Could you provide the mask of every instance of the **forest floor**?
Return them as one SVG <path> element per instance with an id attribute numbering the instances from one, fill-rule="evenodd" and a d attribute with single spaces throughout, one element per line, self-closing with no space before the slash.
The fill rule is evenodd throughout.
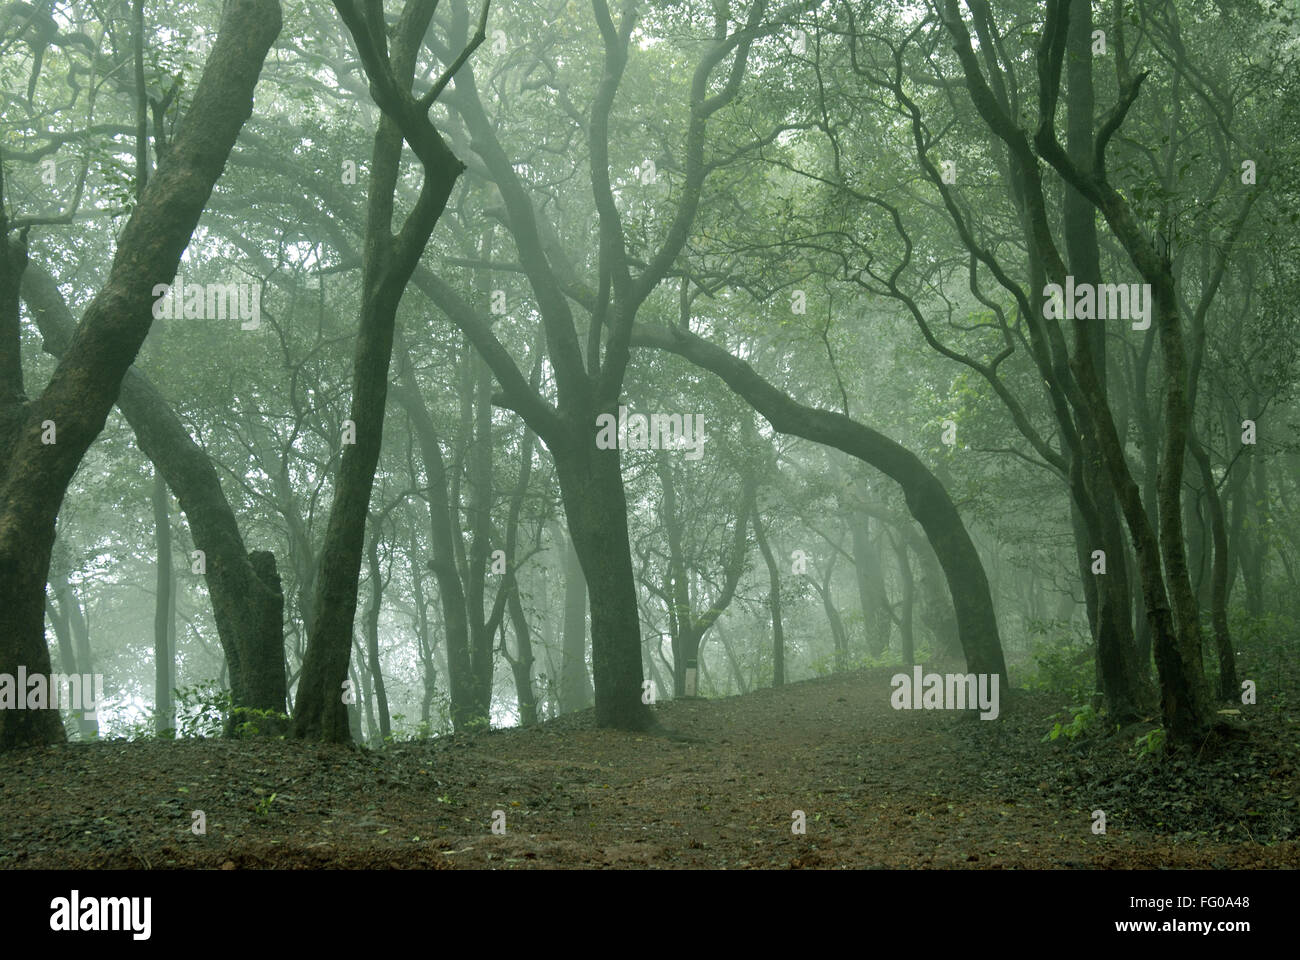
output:
<path id="1" fill-rule="evenodd" d="M 1121 736 L 1040 742 L 1064 704 L 1058 695 L 1019 693 L 1002 696 L 1001 716 L 992 722 L 946 711 L 892 710 L 889 680 L 895 667 L 787 685 L 726 699 L 661 702 L 653 709 L 675 737 L 596 730 L 590 710 L 534 727 L 394 744 L 381 751 L 283 741 L 111 741 L 14 752 L 0 757 L 0 867 L 5 868 L 1024 868 L 1275 868 L 1300 866 L 1300 747 L 1294 698 L 1243 709 L 1244 735 L 1189 756 L 1135 757 L 1132 729 Z M 1106 833 L 1093 833 L 1092 810 L 1104 810 Z M 205 813 L 206 835 L 190 830 L 195 810 Z M 505 835 L 491 832 L 495 810 L 504 813 Z M 795 810 L 805 813 L 806 833 L 793 833 Z"/>

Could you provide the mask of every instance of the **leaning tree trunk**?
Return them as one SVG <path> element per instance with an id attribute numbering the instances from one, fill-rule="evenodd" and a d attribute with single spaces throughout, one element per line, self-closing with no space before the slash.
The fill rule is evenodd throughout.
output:
<path id="1" fill-rule="evenodd" d="M 724 350 L 680 328 L 661 328 L 638 325 L 632 336 L 632 344 L 670 351 L 717 375 L 770 422 L 777 431 L 798 436 L 842 450 L 883 472 L 901 485 L 909 511 L 920 524 L 933 547 L 948 583 L 968 669 L 979 674 L 998 674 L 1003 690 L 1009 685 L 991 594 L 983 564 L 954 504 L 942 484 L 916 456 L 896 442 L 844 415 L 802 405 L 760 377 L 748 364 Z"/>
<path id="2" fill-rule="evenodd" d="M 283 624 L 274 610 L 284 608 L 274 557 L 253 562 L 211 459 L 193 440 L 184 424 L 144 374 L 133 365 L 124 376 L 116 405 L 135 433 L 137 443 L 174 493 L 187 520 L 198 554 L 185 569 L 198 568 L 207 586 L 217 630 L 230 675 L 232 706 L 282 714 L 285 708 L 285 684 L 272 678 L 284 675 Z M 55 279 L 39 265 L 30 265 L 23 276 L 22 296 L 42 335 L 45 350 L 58 358 L 65 354 L 77 324 L 60 293 Z M 259 663 L 256 672 L 270 681 L 253 678 L 246 684 L 244 664 Z"/>
<path id="3" fill-rule="evenodd" d="M 511 583 L 507 599 L 508 611 L 516 637 L 517 653 L 512 657 L 505 651 L 513 674 L 521 727 L 535 726 L 538 719 L 537 701 L 532 678 L 532 668 L 534 661 L 530 630 L 519 594 L 517 581 Z M 502 627 L 504 648 L 504 623 Z"/>
<path id="4" fill-rule="evenodd" d="M 252 112 L 252 95 L 265 57 L 281 26 L 280 6 L 275 0 L 235 0 L 227 3 L 218 36 L 189 109 L 157 173 L 141 197 L 123 233 L 106 283 L 91 303 L 67 351 L 39 399 L 25 403 L 21 384 L 17 337 L 17 301 L 25 253 L 25 237 L 12 244 L 7 221 L 0 220 L 0 426 L 0 672 L 13 673 L 21 663 L 31 673 L 50 673 L 44 626 L 44 596 L 56 518 L 68 486 L 88 448 L 101 431 L 127 371 L 150 328 L 155 287 L 172 281 L 180 260 L 241 128 Z M 56 710 L 0 712 L 0 749 L 62 741 L 65 735 Z"/>
<path id="5" fill-rule="evenodd" d="M 65 674 L 93 674 L 89 637 L 89 628 L 80 602 L 69 579 L 67 561 L 57 541 L 52 555 L 50 586 L 53 593 L 53 602 L 46 602 L 56 633 L 60 654 L 60 664 Z M 97 704 L 95 710 L 76 710 L 74 714 L 82 742 L 92 740 L 98 735 Z"/>

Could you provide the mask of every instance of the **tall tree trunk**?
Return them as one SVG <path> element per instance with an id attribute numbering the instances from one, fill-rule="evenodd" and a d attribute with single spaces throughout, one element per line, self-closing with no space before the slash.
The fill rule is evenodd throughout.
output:
<path id="1" fill-rule="evenodd" d="M 1070 486 L 1088 539 L 1079 550 L 1089 558 L 1084 581 L 1094 580 L 1095 608 L 1090 604 L 1100 686 L 1114 722 L 1125 724 L 1141 717 L 1147 698 L 1132 632 L 1132 599 L 1129 593 L 1125 543 L 1115 509 L 1115 491 L 1103 466 L 1094 431 L 1084 428 L 1079 439 L 1081 462 L 1071 463 Z M 1094 98 L 1092 68 L 1092 18 L 1090 5 L 1081 3 L 1073 12 L 1067 29 L 1067 151 L 1076 164 L 1091 169 L 1093 149 Z M 1064 235 L 1069 264 L 1076 281 L 1094 287 L 1101 282 L 1100 257 L 1094 205 L 1072 185 L 1064 185 Z M 1093 322 L 1082 336 L 1087 338 L 1101 394 L 1108 404 L 1105 325 Z M 1098 581 L 1091 572 L 1091 553 L 1100 547 L 1106 553 L 1107 573 Z"/>
<path id="2" fill-rule="evenodd" d="M 785 648 L 782 618 L 780 572 L 767 538 L 757 506 L 756 504 L 753 515 L 753 522 L 756 538 L 769 573 L 769 586 L 768 601 L 773 633 L 773 687 L 782 687 L 785 682 Z"/>
<path id="3" fill-rule="evenodd" d="M 378 725 L 376 721 L 374 692 L 373 687 L 373 673 L 359 644 L 354 641 L 354 655 L 350 664 L 355 663 L 361 682 L 361 688 L 357 691 L 364 709 L 366 740 L 371 744 L 376 744 L 380 742 Z"/>
<path id="4" fill-rule="evenodd" d="M 595 448 L 595 417 L 588 422 L 570 423 L 552 452 L 572 541 L 580 561 L 589 592 L 596 725 L 632 731 L 645 730 L 654 726 L 653 716 L 642 700 L 641 638 L 634 577 L 627 527 L 627 511 L 619 451 Z"/>
<path id="5" fill-rule="evenodd" d="M 70 594 L 71 605 L 69 609 L 69 617 L 75 642 L 76 658 L 79 673 L 94 675 L 95 667 L 90 642 L 89 607 L 84 606 L 74 592 Z M 79 730 L 83 741 L 95 740 L 99 735 L 98 711 L 101 705 L 97 701 L 93 710 L 84 710 L 79 712 L 78 717 Z"/>
<path id="6" fill-rule="evenodd" d="M 175 725 L 172 692 L 174 685 L 175 652 L 171 646 L 172 574 L 170 518 L 167 487 L 161 474 L 155 470 L 152 497 L 156 539 L 155 663 L 155 734 L 165 736 L 174 731 Z"/>
<path id="7" fill-rule="evenodd" d="M 736 682 L 738 693 L 743 694 L 749 693 L 749 687 L 745 680 L 740 663 L 736 656 L 728 635 L 721 623 L 715 627 L 715 632 L 723 647 L 731 673 L 732 679 Z"/>
<path id="8" fill-rule="evenodd" d="M 520 466 L 517 480 L 510 499 L 505 532 L 505 551 L 507 572 L 500 589 L 505 592 L 505 600 L 516 638 L 516 654 L 512 657 L 505 641 L 505 632 L 502 626 L 501 651 L 512 669 L 521 726 L 534 726 L 538 720 L 537 700 L 532 677 L 534 658 L 531 633 L 520 595 L 518 546 L 520 519 L 524 500 L 530 484 L 535 437 L 533 432 L 526 427 L 520 447 Z M 541 366 L 539 361 L 533 372 L 533 386 L 540 381 Z M 479 363 L 484 376 L 490 380 L 488 368 L 480 359 Z M 539 524 L 537 534 L 540 542 L 541 528 Z"/>
<path id="9" fill-rule="evenodd" d="M 434 644 L 430 627 L 421 564 L 419 560 L 419 547 L 414 524 L 410 526 L 410 575 L 412 587 L 412 597 L 415 608 L 415 624 L 418 652 L 420 657 L 422 688 L 420 700 L 420 727 L 426 737 L 431 729 L 431 708 L 436 689 L 437 672 L 434 657 Z M 412 482 L 418 484 L 418 480 L 413 474 Z"/>
<path id="10" fill-rule="evenodd" d="M 463 584 L 455 560 L 455 534 L 453 528 L 447 473 L 436 428 L 418 388 L 409 352 L 405 350 L 401 378 L 396 397 L 406 411 L 415 432 L 425 472 L 430 524 L 430 567 L 436 579 L 443 616 L 448 668 L 448 684 L 453 730 L 465 730 L 475 718 L 473 683 L 469 639 L 469 623 Z"/>
<path id="11" fill-rule="evenodd" d="M 1223 507 L 1214 479 L 1208 455 L 1196 438 L 1192 437 L 1189 447 L 1199 467 L 1212 529 L 1213 554 L 1210 589 L 1211 615 L 1219 667 L 1217 695 L 1220 700 L 1232 699 L 1237 691 L 1237 683 L 1235 657 L 1227 616 L 1228 583 L 1228 547 L 1227 530 Z"/>
<path id="12" fill-rule="evenodd" d="M 73 675 L 77 673 L 76 662 L 68 617 L 53 600 L 47 599 L 46 611 L 55 632 L 59 654 L 60 670 L 67 675 Z"/>
<path id="13" fill-rule="evenodd" d="M 833 572 L 838 556 L 838 544 L 835 544 L 836 550 L 832 551 L 820 584 L 814 581 L 814 585 L 818 590 L 832 635 L 835 672 L 842 672 L 847 669 L 847 634 L 841 617 L 834 603 L 831 588 Z"/>
<path id="14" fill-rule="evenodd" d="M 902 657 L 904 665 L 916 664 L 914 621 L 914 577 L 908 555 L 908 550 L 905 538 L 890 536 L 891 541 L 897 560 L 900 575 L 901 593 L 900 631 L 902 640 Z"/>
<path id="15" fill-rule="evenodd" d="M 170 520 L 167 486 L 161 472 L 155 468 L 152 501 L 154 515 L 157 553 L 155 619 L 155 733 L 160 737 L 174 734 L 175 721 L 172 694 L 174 683 L 175 654 L 171 644 L 173 631 L 171 617 L 174 602 Z M 136 201 L 141 199 L 147 186 L 149 170 L 147 126 L 148 104 L 144 73 L 144 0 L 134 0 L 132 7 L 132 38 L 136 109 Z"/>
<path id="16" fill-rule="evenodd" d="M 1046 22 L 1037 53 L 1043 111 L 1033 143 L 1038 153 L 1072 186 L 1089 199 L 1101 213 L 1151 291 L 1153 322 L 1158 330 L 1165 377 L 1164 410 L 1164 442 L 1157 481 L 1158 525 L 1153 528 L 1129 471 L 1124 448 L 1106 400 L 1091 342 L 1096 322 L 1076 318 L 1073 369 L 1081 395 L 1080 407 L 1095 428 L 1103 460 L 1124 512 L 1142 569 L 1144 596 L 1152 625 L 1166 727 L 1173 742 L 1188 744 L 1200 741 L 1211 720 L 1206 702 L 1199 613 L 1189 576 L 1181 511 L 1183 473 L 1191 416 L 1187 357 L 1171 262 L 1140 228 L 1127 199 L 1106 180 L 1104 168 L 1078 166 L 1058 144 L 1054 127 L 1054 115 L 1071 7 L 1060 0 L 1048 0 Z M 1047 263 L 1052 282 L 1063 283 L 1067 271 L 1052 245 L 1044 214 L 1038 165 L 1022 136 L 1012 141 L 1022 153 L 1021 172 L 1034 196 L 1036 220 L 1035 259 Z M 1134 103 L 1145 73 L 1124 84 L 1122 110 Z M 969 81 L 977 65 L 968 41 L 960 51 Z M 1107 131 L 1114 132 L 1124 116 L 1116 113 Z M 947 6 L 956 14 L 956 0 L 947 0 Z"/>
<path id="17" fill-rule="evenodd" d="M 492 545 L 493 457 L 491 390 L 491 373 L 482 358 L 466 342 L 464 356 L 465 370 L 463 435 L 469 438 L 467 456 L 469 546 L 463 578 L 469 622 L 471 670 L 473 680 L 471 708 L 474 717 L 486 723 L 490 717 L 495 661 L 494 635 L 501 618 L 484 613 L 487 574 Z M 512 563 L 513 557 L 508 554 L 505 562 Z"/>
<path id="18" fill-rule="evenodd" d="M 433 5 L 410 0 L 400 16 L 391 60 L 386 54 L 387 38 L 373 35 L 352 5 L 339 5 L 339 10 L 354 36 L 383 114 L 376 134 L 370 169 L 367 223 L 362 266 L 362 293 L 349 420 L 354 433 L 344 447 L 320 558 L 314 605 L 315 619 L 304 656 L 293 723 L 294 736 L 347 743 L 349 731 L 340 692 L 348 668 L 368 507 L 381 446 L 396 315 L 399 301 L 464 166 L 453 155 L 410 93 L 416 55 L 432 19 Z M 420 193 L 399 232 L 393 236 L 394 200 L 404 138 L 420 160 L 424 177 Z"/>
<path id="19" fill-rule="evenodd" d="M 1154 327 L 1144 332 L 1142 348 L 1135 363 L 1134 388 L 1131 406 L 1141 439 L 1141 465 L 1140 496 L 1154 524 L 1158 524 L 1157 478 L 1159 466 L 1159 423 L 1148 402 L 1150 374 L 1157 332 Z M 1148 671 L 1151 662 L 1154 638 L 1150 618 L 1143 604 L 1135 617 L 1134 635 L 1138 661 L 1144 671 Z M 1135 547 L 1127 555 L 1133 560 L 1130 582 L 1130 594 L 1136 597 L 1142 595 L 1143 587 Z"/>
<path id="20" fill-rule="evenodd" d="M 379 623 L 382 606 L 383 581 L 378 551 L 378 530 L 370 536 L 367 552 L 368 573 L 371 591 L 365 619 L 365 631 L 367 642 L 369 668 L 379 722 L 381 741 L 386 743 L 391 735 L 391 723 L 387 696 L 382 673 L 379 649 Z"/>
<path id="21" fill-rule="evenodd" d="M 860 606 L 862 613 L 867 653 L 877 659 L 888 648 L 890 622 L 881 609 L 884 598 L 883 579 L 880 572 L 880 557 L 871 545 L 869 517 L 861 510 L 853 512 L 850 522 L 851 526 L 853 552 Z"/>
<path id="22" fill-rule="evenodd" d="M 1209 607 L 1212 575 L 1210 571 L 1212 538 L 1209 530 L 1210 520 L 1207 510 L 1202 508 L 1202 501 L 1207 495 L 1198 472 L 1189 470 L 1184 482 L 1187 487 L 1183 500 L 1183 526 L 1186 533 L 1186 545 L 1189 574 L 1199 607 Z"/>
<path id="23" fill-rule="evenodd" d="M 241 706 L 236 704 L 233 712 L 235 721 L 241 721 L 248 709 L 258 711 L 253 726 L 259 734 L 281 737 L 290 729 L 284 712 L 288 696 L 283 637 L 284 631 L 284 596 L 274 554 L 269 551 L 253 551 L 248 554 L 248 562 L 256 582 L 262 587 L 246 600 L 244 611 L 246 622 L 242 629 L 246 636 L 261 641 L 247 645 L 241 664 Z"/>
<path id="24" fill-rule="evenodd" d="M 1201 736 L 1207 724 L 1199 643 L 1199 623 L 1193 623 L 1195 602 L 1190 589 L 1185 562 L 1180 563 L 1182 546 L 1167 542 L 1182 525 L 1177 491 L 1170 488 L 1167 471 L 1172 470 L 1181 478 L 1181 444 L 1186 435 L 1170 426 L 1180 439 L 1166 441 L 1157 496 L 1162 530 L 1158 537 L 1126 464 L 1123 445 L 1107 410 L 1092 364 L 1090 351 L 1076 324 L 1076 354 L 1074 363 L 1080 387 L 1098 425 L 1103 458 L 1121 502 L 1134 544 L 1161 682 L 1162 703 L 1166 727 L 1175 741 L 1192 742 Z M 1176 408 L 1167 412 L 1167 422 L 1182 415 Z M 1157 295 L 1157 312 L 1161 312 L 1162 297 Z M 1162 326 L 1178 322 L 1165 317 Z M 1180 401 L 1170 400 L 1170 406 L 1177 408 Z M 1170 593 L 1178 597 L 1171 604 Z M 1166 570 L 1170 586 L 1166 590 Z"/>
<path id="25" fill-rule="evenodd" d="M 1263 586 L 1265 566 L 1264 562 L 1268 549 L 1269 530 L 1267 524 L 1270 515 L 1268 495 L 1269 486 L 1266 469 L 1266 460 L 1261 449 L 1257 445 L 1249 452 L 1253 481 L 1252 501 L 1255 509 L 1250 526 L 1249 546 L 1243 549 L 1242 562 L 1247 612 L 1251 617 L 1258 618 L 1264 616 Z"/>
<path id="26" fill-rule="evenodd" d="M 1249 504 L 1247 490 L 1251 472 L 1251 463 L 1249 457 L 1243 455 L 1230 471 L 1225 499 L 1225 511 L 1228 515 L 1227 589 L 1230 595 L 1236 584 L 1238 573 L 1244 573 L 1241 562 L 1246 517 Z M 1236 427 L 1234 411 L 1228 411 L 1228 430 Z"/>
<path id="27" fill-rule="evenodd" d="M 563 603 L 562 657 L 559 696 L 561 713 L 571 713 L 592 706 L 593 693 L 586 660 L 587 587 L 581 564 L 571 538 L 565 536 L 563 570 L 565 585 Z"/>
<path id="28" fill-rule="evenodd" d="M 362 683 L 355 668 L 355 664 L 350 662 L 348 667 L 353 693 L 353 703 L 346 705 L 347 721 L 352 742 L 361 743 L 365 741 L 365 734 L 362 725 L 362 712 L 356 700 L 362 696 Z"/>

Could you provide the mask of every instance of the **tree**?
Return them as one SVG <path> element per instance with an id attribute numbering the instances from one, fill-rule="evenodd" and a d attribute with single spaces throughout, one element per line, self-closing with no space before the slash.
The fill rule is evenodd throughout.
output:
<path id="1" fill-rule="evenodd" d="M 595 443 L 598 416 L 615 416 L 629 357 L 629 337 L 636 314 L 672 270 L 686 243 L 701 200 L 705 181 L 718 164 L 705 158 L 709 121 L 737 99 L 754 40 L 764 31 L 767 2 L 754 3 L 740 28 L 730 31 L 726 5 L 715 6 L 712 39 L 692 73 L 681 194 L 655 250 L 638 274 L 634 269 L 626 229 L 611 180 L 611 114 L 628 65 L 632 36 L 638 20 L 635 2 L 626 2 L 616 23 L 604 0 L 592 4 L 603 50 L 604 64 L 585 122 L 599 244 L 596 286 L 583 285 L 554 254 L 549 231 L 485 108 L 472 69 L 462 74 L 448 100 L 465 127 L 475 166 L 498 187 L 519 261 L 540 313 L 557 396 L 555 407 L 527 384 L 509 354 L 473 310 L 448 284 L 431 283 L 431 294 L 453 322 L 464 331 L 489 364 L 502 390 L 496 402 L 516 411 L 546 445 L 554 459 L 569 530 L 589 587 L 597 724 L 631 730 L 647 729 L 654 722 L 642 699 L 641 643 L 619 450 L 600 450 Z M 571 303 L 576 301 L 589 316 L 585 358 Z M 726 80 L 712 93 L 714 72 L 727 63 Z M 464 28 L 464 1 L 458 0 L 454 20 Z M 435 47 L 444 58 L 448 49 L 435 42 Z"/>
<path id="2" fill-rule="evenodd" d="M 674 352 L 720 377 L 780 432 L 793 434 L 840 449 L 887 474 L 901 485 L 911 513 L 925 531 L 944 569 L 955 608 L 958 631 L 969 669 L 977 673 L 998 674 L 1005 689 L 1009 683 L 984 567 L 947 492 L 932 473 L 909 451 L 881 434 L 841 414 L 804 406 L 759 376 L 746 362 L 688 331 L 676 327 L 655 329 L 643 324 L 632 333 L 631 344 Z"/>
<path id="3" fill-rule="evenodd" d="M 432 19 L 437 0 L 410 0 L 402 12 L 391 56 L 380 6 L 368 5 L 364 15 L 351 0 L 338 0 L 335 5 L 354 39 L 383 117 L 375 138 L 370 170 L 369 203 L 363 259 L 362 297 L 350 416 L 344 429 L 354 431 L 345 442 L 320 559 L 314 606 L 315 623 L 309 636 L 295 706 L 293 732 L 298 737 L 345 742 L 350 738 L 341 690 L 347 673 L 368 504 L 380 451 L 397 308 L 410 277 L 464 167 L 454 156 L 427 115 L 431 105 L 483 40 L 488 8 L 485 3 L 475 34 L 429 90 L 417 98 L 411 90 L 420 43 Z M 425 174 L 420 196 L 397 234 L 393 235 L 394 196 L 404 138 L 419 159 Z"/>
<path id="4" fill-rule="evenodd" d="M 252 95 L 262 63 L 280 28 L 280 7 L 274 0 L 238 0 L 229 4 L 194 99 L 164 159 L 123 232 L 109 281 L 91 304 L 50 382 L 36 400 L 26 401 L 19 348 L 19 290 L 27 256 L 27 227 L 0 209 L 0 236 L 5 242 L 0 271 L 0 396 L 4 397 L 0 420 L 0 635 L 0 672 L 14 673 L 21 663 L 33 673 L 50 673 L 44 633 L 44 593 L 57 513 L 73 473 L 104 423 L 122 381 L 151 324 L 155 288 L 169 281 L 239 132 L 252 111 Z M 0 718 L 0 749 L 60 741 L 64 733 L 56 711 L 7 711 Z"/>

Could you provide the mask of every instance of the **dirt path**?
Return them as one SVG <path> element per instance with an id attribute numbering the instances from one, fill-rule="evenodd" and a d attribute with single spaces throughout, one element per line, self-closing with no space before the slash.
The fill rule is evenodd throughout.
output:
<path id="1" fill-rule="evenodd" d="M 1020 694 L 990 723 L 941 711 L 893 711 L 889 706 L 889 669 L 796 684 L 724 700 L 663 702 L 656 709 L 663 724 L 692 741 L 594 730 L 588 713 L 538 727 L 399 744 L 381 752 L 283 742 L 111 742 L 23 752 L 0 757 L 0 867 L 226 868 L 299 867 L 519 868 L 530 867 L 746 868 L 1296 867 L 1300 862 L 1295 799 L 1300 793 L 1294 742 L 1283 752 L 1278 734 L 1262 726 L 1234 755 L 1191 770 L 1168 764 L 1141 769 L 1111 747 L 1090 757 L 1040 740 L 1059 701 Z M 1091 811 L 1099 806 L 1107 813 L 1107 833 L 1093 834 Z M 206 836 L 191 833 L 193 810 L 206 814 Z M 504 812 L 506 835 L 492 834 L 493 811 Z M 806 833 L 791 832 L 795 810 L 805 813 Z"/>

